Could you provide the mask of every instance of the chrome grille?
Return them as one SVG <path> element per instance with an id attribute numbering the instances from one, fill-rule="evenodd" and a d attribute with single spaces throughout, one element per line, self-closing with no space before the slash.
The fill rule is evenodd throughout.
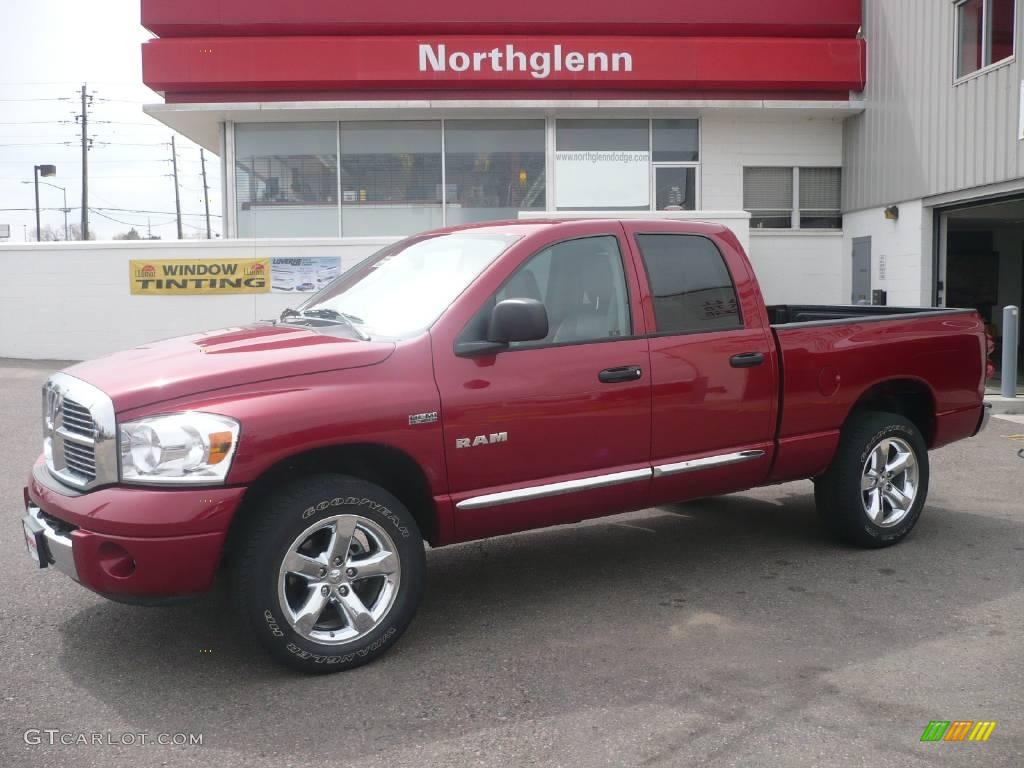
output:
<path id="1" fill-rule="evenodd" d="M 64 398 L 61 411 L 61 415 L 64 428 L 71 432 L 91 437 L 95 437 L 95 426 L 91 414 L 87 408 L 72 400 Z"/>
<path id="2" fill-rule="evenodd" d="M 103 483 L 114 482 L 117 478 L 117 460 L 114 412 L 110 398 L 93 386 L 65 374 L 59 373 L 53 376 L 43 389 L 44 450 L 49 470 L 60 481 L 80 489 L 87 489 Z"/>

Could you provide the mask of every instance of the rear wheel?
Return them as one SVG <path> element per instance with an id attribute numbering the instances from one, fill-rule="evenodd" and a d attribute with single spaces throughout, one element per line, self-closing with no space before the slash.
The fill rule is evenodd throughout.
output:
<path id="1" fill-rule="evenodd" d="M 260 640 L 277 660 L 302 671 L 319 672 L 339 671 L 361 665 L 384 653 L 399 637 L 411 621 L 420 599 L 425 562 L 423 543 L 413 517 L 397 499 L 382 488 L 358 479 L 333 475 L 322 475 L 299 480 L 266 498 L 245 537 L 235 567 L 235 584 L 242 611 Z"/>
<path id="2" fill-rule="evenodd" d="M 827 472 L 815 481 L 815 498 L 819 514 L 831 531 L 840 539 L 854 545 L 871 548 L 885 547 L 897 543 L 911 531 L 920 516 L 927 495 L 929 479 L 929 462 L 926 444 L 917 427 L 903 415 L 881 412 L 867 412 L 853 415 L 843 430 L 835 457 Z"/>

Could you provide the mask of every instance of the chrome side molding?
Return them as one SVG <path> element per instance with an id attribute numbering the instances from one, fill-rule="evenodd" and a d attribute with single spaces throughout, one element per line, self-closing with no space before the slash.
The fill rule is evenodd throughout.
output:
<path id="1" fill-rule="evenodd" d="M 762 450 L 749 450 L 708 457 L 675 463 L 655 466 L 653 470 L 653 476 L 657 477 L 673 475 L 748 461 L 762 456 L 766 453 Z"/>
<path id="2" fill-rule="evenodd" d="M 512 503 L 567 494 L 585 490 L 612 486 L 651 478 L 653 470 L 645 468 L 541 485 L 469 498 L 458 503 L 456 508 L 467 510 L 498 506 Z"/>
<path id="3" fill-rule="evenodd" d="M 518 502 L 550 497 L 666 476 L 712 468 L 752 460 L 765 455 L 764 450 L 748 450 L 641 469 L 632 470 L 528 487 L 469 498 L 457 503 L 457 510 L 472 510 L 499 506 Z"/>

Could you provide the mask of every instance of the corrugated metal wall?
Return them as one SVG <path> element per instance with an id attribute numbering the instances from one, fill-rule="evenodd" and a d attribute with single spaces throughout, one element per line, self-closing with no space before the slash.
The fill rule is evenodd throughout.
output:
<path id="1" fill-rule="evenodd" d="M 1017 1 L 1016 60 L 954 86 L 955 8 L 953 0 L 864 0 L 864 32 L 868 48 L 868 84 L 865 93 L 866 113 L 847 119 L 844 131 L 844 210 L 852 211 L 1024 177 L 1024 142 L 1018 142 L 1018 112 L 1020 93 L 1024 0 Z"/>

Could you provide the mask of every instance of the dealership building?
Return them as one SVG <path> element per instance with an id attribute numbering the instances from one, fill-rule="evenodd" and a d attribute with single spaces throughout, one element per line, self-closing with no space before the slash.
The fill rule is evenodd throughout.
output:
<path id="1" fill-rule="evenodd" d="M 542 215 L 657 215 L 713 219 L 730 225 L 747 246 L 770 302 L 957 304 L 985 308 L 998 329 L 997 306 L 1021 301 L 1024 231 L 1024 153 L 1021 148 L 1020 0 L 694 0 L 685 3 L 522 0 L 508 5 L 452 0 L 395 0 L 378 6 L 323 0 L 142 0 L 142 22 L 157 37 L 143 45 L 144 80 L 165 99 L 147 112 L 221 156 L 226 236 L 238 238 L 334 238 L 397 237 L 444 225 Z"/>

